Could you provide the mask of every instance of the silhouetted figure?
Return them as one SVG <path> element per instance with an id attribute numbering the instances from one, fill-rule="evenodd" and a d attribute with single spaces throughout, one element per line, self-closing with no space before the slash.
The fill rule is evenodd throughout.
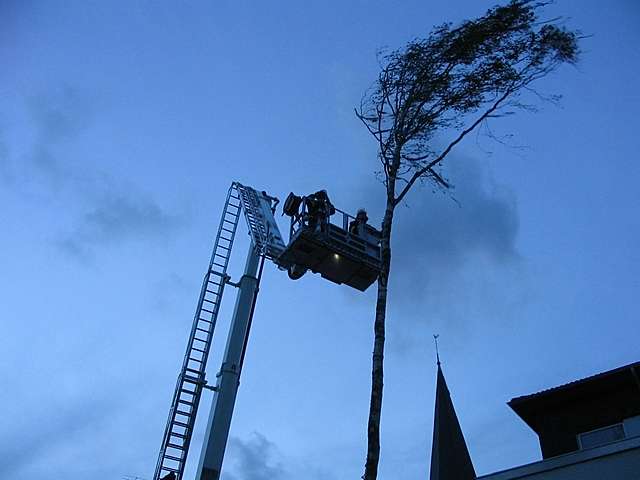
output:
<path id="1" fill-rule="evenodd" d="M 356 235 L 362 235 L 365 225 L 367 224 L 368 218 L 366 210 L 362 209 L 359 209 L 354 220 L 350 222 L 349 227 L 349 233 Z"/>
<path id="2" fill-rule="evenodd" d="M 330 201 L 326 190 L 321 190 L 306 197 L 305 199 L 308 217 L 308 226 L 314 231 L 319 225 L 321 230 L 322 230 L 328 221 L 328 218 L 336 212 L 335 208 Z"/>
<path id="3" fill-rule="evenodd" d="M 161 480 L 176 480 L 177 477 L 176 476 L 174 472 L 170 472 L 170 473 L 160 479 Z"/>

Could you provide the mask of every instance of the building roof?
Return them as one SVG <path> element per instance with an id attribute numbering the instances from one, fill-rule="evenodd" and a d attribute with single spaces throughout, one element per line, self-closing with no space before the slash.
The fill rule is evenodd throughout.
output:
<path id="1" fill-rule="evenodd" d="M 456 414 L 442 370 L 438 360 L 436 396 L 434 419 L 433 440 L 431 456 L 431 463 L 430 480 L 476 480 L 476 475 L 460 425 Z"/>
<path id="2" fill-rule="evenodd" d="M 516 397 L 510 400 L 508 404 L 533 430 L 539 433 L 540 428 L 538 413 L 550 408 L 577 402 L 589 398 L 594 398 L 610 392 L 622 389 L 628 389 L 635 390 L 640 396 L 640 362 L 635 362 L 630 364 L 565 384 L 528 395 Z"/>
<path id="3" fill-rule="evenodd" d="M 627 419 L 640 415 L 640 361 L 533 394 L 514 398 L 507 404 L 538 434 L 543 458 L 549 458 L 575 451 L 580 448 L 579 438 L 582 434 L 622 423 Z"/>
<path id="4" fill-rule="evenodd" d="M 566 390 L 581 384 L 591 383 L 600 379 L 612 376 L 621 372 L 626 372 L 636 368 L 636 374 L 640 375 L 638 371 L 640 368 L 640 361 L 634 362 L 627 365 L 603 372 L 558 386 L 543 390 L 539 392 L 514 398 L 509 402 L 510 406 L 514 402 L 518 403 L 528 399 L 540 397 L 555 392 Z"/>

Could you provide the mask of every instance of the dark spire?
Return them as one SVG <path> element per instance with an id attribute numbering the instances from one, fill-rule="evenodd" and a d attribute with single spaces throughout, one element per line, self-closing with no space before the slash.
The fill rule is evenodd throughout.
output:
<path id="1" fill-rule="evenodd" d="M 476 480 L 476 475 L 458 419 L 449 392 L 440 364 L 439 355 L 438 358 L 436 398 L 435 404 L 433 438 L 431 457 L 431 463 L 430 480 Z"/>

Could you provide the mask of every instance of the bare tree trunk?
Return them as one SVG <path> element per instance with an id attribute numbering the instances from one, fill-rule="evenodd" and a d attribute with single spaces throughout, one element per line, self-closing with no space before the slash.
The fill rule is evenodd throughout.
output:
<path id="1" fill-rule="evenodd" d="M 378 289 L 374 328 L 374 345 L 372 363 L 372 383 L 368 424 L 368 445 L 364 476 L 363 480 L 376 480 L 380 453 L 380 426 L 383 391 L 383 369 L 385 334 L 385 328 L 388 282 L 391 259 L 391 247 L 390 243 L 393 218 L 395 205 L 393 193 L 395 188 L 395 178 L 388 179 L 386 209 L 382 225 L 381 244 L 381 269 L 378 281 Z"/>

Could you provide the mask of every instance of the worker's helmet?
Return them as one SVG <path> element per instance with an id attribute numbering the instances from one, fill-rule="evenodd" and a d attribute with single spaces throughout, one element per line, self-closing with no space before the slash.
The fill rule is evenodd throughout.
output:
<path id="1" fill-rule="evenodd" d="M 357 211 L 356 218 L 366 221 L 368 220 L 368 218 L 366 210 L 361 208 Z"/>

